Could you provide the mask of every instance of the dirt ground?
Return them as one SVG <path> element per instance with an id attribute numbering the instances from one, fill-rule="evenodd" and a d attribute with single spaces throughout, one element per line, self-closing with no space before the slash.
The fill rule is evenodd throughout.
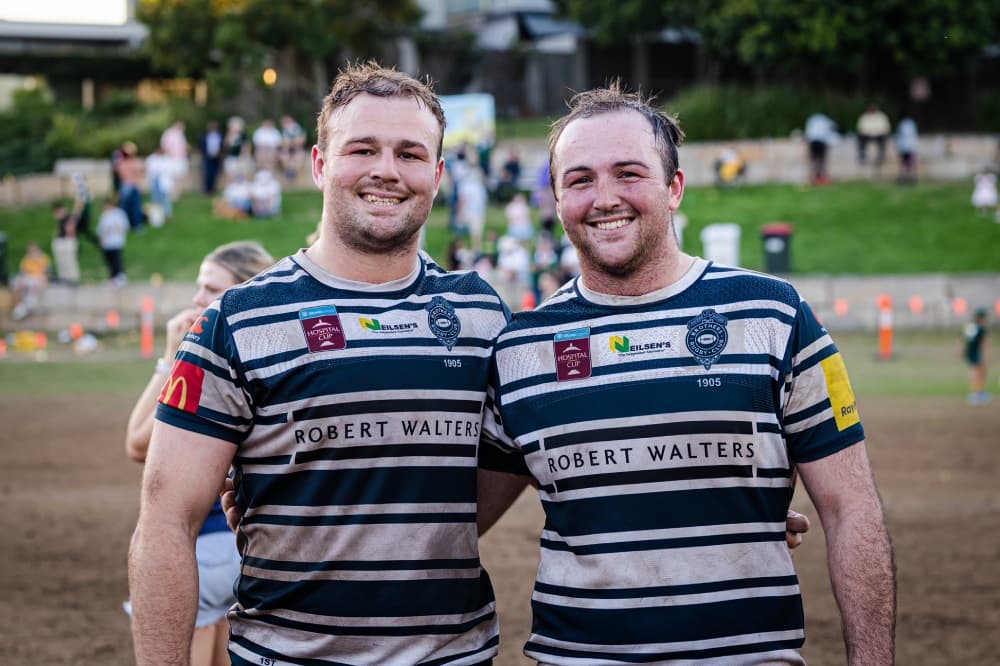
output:
<path id="1" fill-rule="evenodd" d="M 140 469 L 123 457 L 122 434 L 132 398 L 101 395 L 82 395 L 44 400 L 6 397 L 0 403 L 0 498 L 4 506 L 0 526 L 0 659 L 5 666 L 82 664 L 123 665 L 132 663 L 128 621 L 120 607 L 127 594 L 125 566 L 128 541 L 136 517 Z M 899 575 L 898 664 L 1000 664 L 1000 643 L 990 637 L 1000 624 L 1000 493 L 997 450 L 1000 445 L 1000 403 L 970 409 L 958 398 L 865 398 L 862 413 L 896 551 Z M 483 558 L 497 588 L 504 635 L 498 666 L 528 664 L 519 651 L 530 626 L 528 602 L 537 559 L 536 546 L 541 519 L 536 497 L 526 494 L 484 541 Z M 845 663 L 837 613 L 827 578 L 822 533 L 814 510 L 800 490 L 794 507 L 813 518 L 814 529 L 796 556 L 806 603 L 807 633 L 805 656 L 814 665 Z"/>

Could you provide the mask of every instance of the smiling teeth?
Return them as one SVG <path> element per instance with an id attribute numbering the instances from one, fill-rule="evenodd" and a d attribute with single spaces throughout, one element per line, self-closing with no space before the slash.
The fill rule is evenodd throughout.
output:
<path id="1" fill-rule="evenodd" d="M 397 198 L 389 198 L 381 197 L 374 195 L 365 195 L 364 197 L 366 201 L 373 203 L 377 205 L 389 206 L 398 204 L 401 200 Z"/>
<path id="2" fill-rule="evenodd" d="M 611 230 L 620 228 L 626 226 L 631 221 L 627 219 L 619 219 L 611 221 L 604 222 L 600 222 L 595 225 L 598 229 L 605 230 Z"/>

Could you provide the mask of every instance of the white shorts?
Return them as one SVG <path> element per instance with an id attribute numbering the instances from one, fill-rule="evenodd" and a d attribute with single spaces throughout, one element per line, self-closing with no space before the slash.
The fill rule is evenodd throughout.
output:
<path id="1" fill-rule="evenodd" d="M 235 603 L 234 584 L 240 572 L 241 559 L 235 543 L 235 536 L 230 531 L 220 531 L 201 535 L 196 539 L 196 557 L 199 579 L 199 599 L 195 627 L 203 627 L 212 625 L 225 617 L 230 607 Z M 122 606 L 131 617 L 132 613 L 131 603 L 127 600 Z"/>

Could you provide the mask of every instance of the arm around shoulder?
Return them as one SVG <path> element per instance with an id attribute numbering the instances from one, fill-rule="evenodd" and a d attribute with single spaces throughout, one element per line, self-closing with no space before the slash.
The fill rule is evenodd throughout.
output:
<path id="1" fill-rule="evenodd" d="M 882 506 L 870 465 L 865 442 L 861 441 L 825 458 L 807 463 L 800 463 L 798 467 L 804 485 L 817 509 L 826 537 L 829 568 L 834 593 L 841 613 L 849 664 L 892 664 L 894 660 L 896 605 L 895 561 Z"/>

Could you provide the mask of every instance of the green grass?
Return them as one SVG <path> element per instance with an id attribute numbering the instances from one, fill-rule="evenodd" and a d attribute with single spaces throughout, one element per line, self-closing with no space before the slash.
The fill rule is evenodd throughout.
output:
<path id="1" fill-rule="evenodd" d="M 923 183 L 909 188 L 887 183 L 839 183 L 823 188 L 782 185 L 751 186 L 733 189 L 689 188 L 681 210 L 690 220 L 685 232 L 685 250 L 701 254 L 700 230 L 712 222 L 733 222 L 741 225 L 741 264 L 751 269 L 764 269 L 759 229 L 764 222 L 787 221 L 796 226 L 791 248 L 793 271 L 802 274 L 888 274 L 1000 272 L 1000 225 L 976 214 L 969 203 L 969 186 L 964 183 Z M 238 239 L 256 239 L 277 257 L 289 254 L 305 244 L 305 237 L 314 230 L 321 211 L 321 197 L 317 191 L 286 192 L 282 217 L 263 221 L 234 222 L 213 218 L 209 198 L 196 194 L 185 195 L 177 204 L 174 218 L 165 227 L 130 236 L 125 253 L 126 270 L 131 280 L 145 280 L 157 273 L 167 280 L 193 281 L 202 257 L 220 243 Z M 49 206 L 34 206 L 21 209 L 0 209 L 0 230 L 8 236 L 7 269 L 13 275 L 28 242 L 35 239 L 47 247 L 55 225 Z M 435 207 L 427 229 L 427 248 L 442 263 L 449 238 L 444 207 Z M 84 281 L 99 281 L 106 277 L 99 251 L 83 240 L 80 259 Z M 490 208 L 487 226 L 502 233 L 505 225 L 501 207 Z"/>
<path id="2" fill-rule="evenodd" d="M 897 334 L 894 360 L 887 362 L 876 360 L 877 340 L 874 333 L 838 333 L 834 336 L 845 357 L 853 385 L 858 396 L 934 396 L 945 397 L 964 396 L 968 389 L 968 370 L 958 354 L 961 343 L 961 332 L 936 331 L 932 332 L 908 332 Z M 30 354 L 10 353 L 0 364 L 0 396 L 47 396 L 63 394 L 96 393 L 139 395 L 151 375 L 154 361 L 140 358 L 138 339 L 135 335 L 115 340 L 104 340 L 102 351 L 93 355 L 77 358 L 57 343 L 50 343 L 50 360 L 39 362 Z M 1000 336 L 991 336 L 989 359 L 1000 359 Z M 992 391 L 997 392 L 997 368 L 989 365 Z"/>

